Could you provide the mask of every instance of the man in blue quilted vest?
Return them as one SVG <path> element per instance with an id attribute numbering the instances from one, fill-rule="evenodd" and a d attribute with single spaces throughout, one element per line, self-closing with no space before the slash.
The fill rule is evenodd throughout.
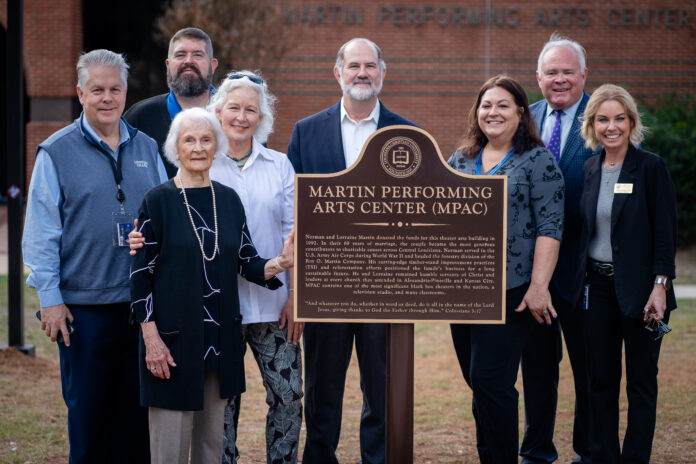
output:
<path id="1" fill-rule="evenodd" d="M 122 119 L 127 89 L 128 66 L 121 55 L 107 50 L 95 50 L 80 56 L 77 65 L 77 94 L 83 110 L 79 118 L 44 141 L 38 147 L 29 191 L 23 240 L 24 261 L 31 270 L 27 285 L 37 290 L 40 302 L 41 329 L 59 346 L 63 398 L 68 408 L 68 426 L 70 446 L 70 463 L 149 463 L 147 410 L 139 405 L 138 358 L 138 326 L 130 324 L 129 250 L 126 239 L 143 197 L 148 190 L 166 180 L 167 176 L 154 140 L 130 126 Z"/>

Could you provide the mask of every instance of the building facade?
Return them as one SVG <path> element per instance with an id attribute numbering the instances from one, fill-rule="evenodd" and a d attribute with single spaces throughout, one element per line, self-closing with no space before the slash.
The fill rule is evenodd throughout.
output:
<path id="1" fill-rule="evenodd" d="M 356 0 L 347 3 L 312 1 L 294 2 L 283 8 L 288 27 L 304 26 L 299 43 L 283 60 L 272 83 L 279 98 L 279 119 L 271 144 L 280 149 L 285 147 L 295 120 L 332 104 L 341 96 L 331 71 L 338 46 L 349 38 L 358 36 L 370 38 L 381 46 L 387 63 L 387 74 L 382 95 L 385 105 L 432 132 L 446 158 L 454 150 L 478 90 L 487 78 L 500 73 L 507 73 L 521 82 L 533 101 L 541 97 L 535 77 L 538 52 L 554 30 L 578 41 L 588 50 L 588 87 L 589 91 L 606 82 L 623 85 L 640 100 L 653 102 L 667 92 L 696 93 L 696 3 L 667 0 L 659 1 L 594 0 L 588 1 L 483 1 L 397 2 Z"/>
<path id="2" fill-rule="evenodd" d="M 434 135 L 446 159 L 455 148 L 478 88 L 490 76 L 504 72 L 519 80 L 527 90 L 532 100 L 540 97 L 535 77 L 537 54 L 544 43 L 555 30 L 578 41 L 587 48 L 589 73 L 587 87 L 590 91 L 603 83 L 611 82 L 626 86 L 633 95 L 646 102 L 653 102 L 667 92 L 696 93 L 696 3 L 676 0 L 590 0 L 586 1 L 552 0 L 548 1 L 444 0 L 427 3 L 412 0 L 392 1 L 355 0 L 348 2 L 306 0 L 281 2 L 284 27 L 297 29 L 296 43 L 272 70 L 263 70 L 279 99 L 276 129 L 268 145 L 285 152 L 294 122 L 335 103 L 340 97 L 340 90 L 332 74 L 336 51 L 342 43 L 353 37 L 367 37 L 381 45 L 387 65 L 387 75 L 381 100 L 392 110 L 415 122 Z M 83 2 L 79 0 L 33 0 L 24 2 L 24 63 L 29 112 L 26 132 L 27 150 L 27 172 L 31 173 L 34 149 L 41 140 L 70 121 L 75 115 L 75 63 L 83 45 Z M 6 28 L 6 0 L 0 0 L 0 23 Z"/>

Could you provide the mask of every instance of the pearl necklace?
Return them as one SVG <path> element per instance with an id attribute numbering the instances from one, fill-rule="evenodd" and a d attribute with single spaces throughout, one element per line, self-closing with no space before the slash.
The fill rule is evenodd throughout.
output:
<path id="1" fill-rule="evenodd" d="M 210 258 L 206 256 L 201 238 L 198 233 L 192 216 L 186 194 L 185 188 L 181 177 L 177 175 L 181 188 L 185 205 L 187 210 L 188 216 L 199 245 L 203 258 L 209 262 L 213 261 L 216 255 L 218 247 L 218 231 L 217 216 L 215 195 L 212 181 L 209 181 L 211 190 L 213 207 L 214 223 L 214 230 L 215 244 L 212 256 Z"/>

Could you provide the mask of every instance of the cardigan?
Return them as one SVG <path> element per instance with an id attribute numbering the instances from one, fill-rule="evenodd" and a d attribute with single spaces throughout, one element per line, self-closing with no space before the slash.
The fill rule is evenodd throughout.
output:
<path id="1" fill-rule="evenodd" d="M 146 369 L 144 341 L 140 340 L 140 388 L 142 405 L 176 410 L 201 410 L 203 406 L 203 381 L 205 368 L 203 359 L 204 333 L 203 317 L 204 295 L 208 290 L 200 248 L 192 227 L 179 189 L 171 180 L 147 192 L 138 215 L 141 231 L 147 240 L 143 252 L 137 253 L 133 260 L 131 275 L 131 290 L 132 306 L 137 322 L 155 321 L 162 340 L 168 347 L 177 366 L 170 369 L 172 374 L 170 379 L 157 379 Z M 248 280 L 271 289 L 279 288 L 282 284 L 276 277 L 264 281 L 264 267 L 267 260 L 259 257 L 251 241 L 242 204 L 234 190 L 213 181 L 216 200 L 218 229 L 217 280 L 220 284 L 219 347 L 220 398 L 230 398 L 245 391 L 243 356 L 243 346 L 236 273 L 240 273 Z"/>

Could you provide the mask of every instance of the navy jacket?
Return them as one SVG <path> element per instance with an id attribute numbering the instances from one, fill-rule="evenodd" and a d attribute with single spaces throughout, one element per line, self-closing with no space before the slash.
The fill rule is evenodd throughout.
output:
<path id="1" fill-rule="evenodd" d="M 632 184 L 632 194 L 614 194 L 611 217 L 611 245 L 615 270 L 614 281 L 616 295 L 622 313 L 629 317 L 642 318 L 644 307 L 654 286 L 655 275 L 665 275 L 675 278 L 675 260 L 677 236 L 676 197 L 673 183 L 665 163 L 661 157 L 630 145 L 619 175 L 618 183 Z M 596 214 L 603 154 L 587 161 L 584 167 L 585 178 L 581 201 L 583 223 L 579 243 L 579 261 L 585 262 L 595 226 Z M 579 301 L 582 291 L 585 266 L 580 266 L 576 269 L 574 301 Z M 671 287 L 667 294 L 667 310 L 675 309 L 676 305 L 674 291 Z"/>
<path id="2" fill-rule="evenodd" d="M 584 267 L 584 263 L 579 263 L 577 250 L 580 236 L 581 217 L 579 205 L 583 184 L 583 166 L 588 159 L 597 153 L 586 147 L 580 133 L 582 124 L 580 119 L 583 115 L 590 96 L 583 91 L 583 96 L 579 105 L 559 161 L 559 167 L 563 175 L 565 184 L 565 210 L 564 229 L 558 261 L 554 273 L 552 281 L 563 298 L 568 301 L 572 300 L 576 282 L 574 281 L 577 268 Z M 530 105 L 530 112 L 535 122 L 539 134 L 541 134 L 548 105 L 546 100 L 542 100 Z"/>
<path id="3" fill-rule="evenodd" d="M 287 154 L 294 168 L 296 173 L 321 174 L 334 173 L 346 169 L 345 158 L 342 140 L 340 114 L 340 100 L 337 104 L 320 112 L 299 121 L 295 125 L 289 145 Z M 416 126 L 415 124 L 400 116 L 388 110 L 382 102 L 380 102 L 380 111 L 377 129 L 394 125 L 405 125 Z"/>

